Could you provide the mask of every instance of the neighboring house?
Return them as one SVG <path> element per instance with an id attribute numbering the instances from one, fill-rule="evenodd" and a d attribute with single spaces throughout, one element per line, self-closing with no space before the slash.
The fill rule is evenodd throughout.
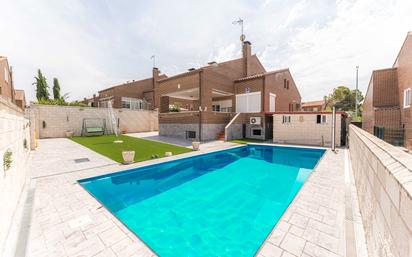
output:
<path id="1" fill-rule="evenodd" d="M 6 98 L 12 100 L 10 101 L 14 102 L 14 94 L 13 77 L 12 70 L 8 63 L 8 61 L 6 57 L 0 56 L 0 95 L 1 95 Z"/>
<path id="2" fill-rule="evenodd" d="M 98 96 L 94 95 L 93 97 L 88 99 L 84 99 L 83 102 L 93 107 L 102 107 L 104 108 L 108 106 L 108 102 L 111 101 L 113 108 L 142 109 L 153 109 L 158 108 L 158 103 L 155 102 L 154 89 L 156 84 L 159 79 L 163 79 L 168 77 L 165 75 L 161 75 L 159 70 L 157 68 L 153 68 L 153 77 L 145 79 L 136 81 L 129 81 L 123 84 L 114 86 L 100 91 Z"/>
<path id="3" fill-rule="evenodd" d="M 24 110 L 26 105 L 25 93 L 24 90 L 22 90 L 16 89 L 15 92 L 15 104 L 20 107 L 20 108 Z"/>
<path id="4" fill-rule="evenodd" d="M 325 101 L 323 100 L 319 100 L 321 101 L 316 101 L 304 102 L 301 107 L 302 111 L 311 111 L 309 112 L 318 111 L 324 111 L 326 107 Z"/>
<path id="5" fill-rule="evenodd" d="M 160 103 L 159 110 L 159 135 L 170 136 L 198 140 L 210 140 L 224 137 L 225 128 L 238 112 L 242 114 L 236 117 L 236 122 L 243 137 L 262 139 L 272 138 L 273 113 L 279 111 L 293 111 L 300 110 L 301 97 L 288 68 L 275 71 L 267 72 L 256 56 L 251 54 L 251 43 L 247 41 L 243 44 L 243 54 L 242 58 L 220 63 L 210 62 L 207 66 L 196 69 L 191 69 L 187 72 L 159 80 L 155 88 L 155 102 Z"/>
<path id="6" fill-rule="evenodd" d="M 24 110 L 26 102 L 25 101 L 25 95 L 24 90 L 15 90 L 14 88 L 13 77 L 12 67 L 9 66 L 7 58 L 3 56 L 0 56 L 0 96 L 4 97 L 5 98 L 19 106 L 20 108 Z"/>
<path id="7" fill-rule="evenodd" d="M 412 69 L 412 32 L 409 32 L 403 44 L 392 68 L 377 70 L 373 71 L 369 84 L 363 106 L 363 115 L 362 128 L 371 133 L 393 144 L 406 146 L 407 148 L 412 149 L 412 131 L 411 108 Z"/>

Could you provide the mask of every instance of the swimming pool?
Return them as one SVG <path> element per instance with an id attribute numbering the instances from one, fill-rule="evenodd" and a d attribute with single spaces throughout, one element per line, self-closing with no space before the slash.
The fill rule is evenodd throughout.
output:
<path id="1" fill-rule="evenodd" d="M 248 145 L 236 148 L 163 163 L 82 180 L 78 182 L 161 257 L 180 257 L 184 256 L 203 257 L 223 256 L 252 257 L 276 224 L 301 187 L 323 154 L 325 150 L 301 148 L 257 145 Z"/>

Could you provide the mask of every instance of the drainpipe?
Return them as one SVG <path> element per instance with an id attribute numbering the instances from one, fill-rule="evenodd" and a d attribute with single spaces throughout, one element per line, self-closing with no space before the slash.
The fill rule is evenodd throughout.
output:
<path id="1" fill-rule="evenodd" d="M 202 113 L 203 109 L 202 106 L 203 102 L 202 87 L 202 70 L 200 70 L 198 74 L 199 74 L 199 142 L 203 141 L 202 140 Z"/>
<path id="2" fill-rule="evenodd" d="M 336 127 L 335 129 L 336 125 L 336 110 L 335 106 L 333 106 L 332 117 L 332 143 L 331 145 L 332 151 L 335 151 L 335 146 L 336 144 L 335 139 Z"/>

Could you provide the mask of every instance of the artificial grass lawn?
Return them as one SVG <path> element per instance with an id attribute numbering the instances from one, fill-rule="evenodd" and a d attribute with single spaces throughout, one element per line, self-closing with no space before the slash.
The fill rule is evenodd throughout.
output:
<path id="1" fill-rule="evenodd" d="M 252 139 L 240 139 L 236 140 L 230 140 L 229 142 L 240 144 L 255 143 L 264 143 L 264 140 Z"/>
<path id="2" fill-rule="evenodd" d="M 156 153 L 159 157 L 164 157 L 166 152 L 172 152 L 173 155 L 184 153 L 192 151 L 191 149 L 170 144 L 138 138 L 121 135 L 118 138 L 114 135 L 105 135 L 101 136 L 79 137 L 72 137 L 71 140 L 72 140 L 119 163 L 123 163 L 122 152 L 124 150 L 135 150 L 135 156 L 134 161 L 137 162 L 153 159 L 150 157 Z M 121 140 L 124 142 L 117 144 L 112 142 L 116 140 Z"/>

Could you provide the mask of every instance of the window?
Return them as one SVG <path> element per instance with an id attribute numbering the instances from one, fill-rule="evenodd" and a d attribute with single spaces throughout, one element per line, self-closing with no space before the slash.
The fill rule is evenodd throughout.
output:
<path id="1" fill-rule="evenodd" d="M 285 79 L 284 80 L 284 87 L 285 89 L 289 89 L 289 80 Z"/>
<path id="2" fill-rule="evenodd" d="M 261 112 L 261 92 L 251 92 L 253 93 L 241 94 L 236 95 L 236 112 L 245 113 L 252 113 Z"/>
<path id="3" fill-rule="evenodd" d="M 186 131 L 186 138 L 189 139 L 195 139 L 196 137 L 196 131 Z"/>
<path id="4" fill-rule="evenodd" d="M 222 107 L 220 110 L 220 112 L 232 112 L 232 107 Z"/>
<path id="5" fill-rule="evenodd" d="M 326 120 L 326 115 L 317 115 L 316 118 L 316 123 L 319 124 L 326 123 L 327 119 Z"/>
<path id="6" fill-rule="evenodd" d="M 404 92 L 404 96 L 403 107 L 405 108 L 409 108 L 411 103 L 411 89 L 409 88 L 407 89 L 405 89 Z"/>
<path id="7" fill-rule="evenodd" d="M 282 123 L 285 124 L 291 123 L 291 116 L 283 116 L 282 119 Z"/>
<path id="8" fill-rule="evenodd" d="M 252 135 L 255 136 L 261 136 L 262 134 L 262 129 L 258 128 L 259 129 L 252 129 Z"/>
<path id="9" fill-rule="evenodd" d="M 144 101 L 140 99 L 135 98 L 131 98 L 123 97 L 121 99 L 122 104 L 122 108 L 136 110 L 144 109 Z"/>
<path id="10" fill-rule="evenodd" d="M 220 106 L 221 105 L 212 105 L 212 111 L 215 112 L 220 112 L 221 111 Z"/>

